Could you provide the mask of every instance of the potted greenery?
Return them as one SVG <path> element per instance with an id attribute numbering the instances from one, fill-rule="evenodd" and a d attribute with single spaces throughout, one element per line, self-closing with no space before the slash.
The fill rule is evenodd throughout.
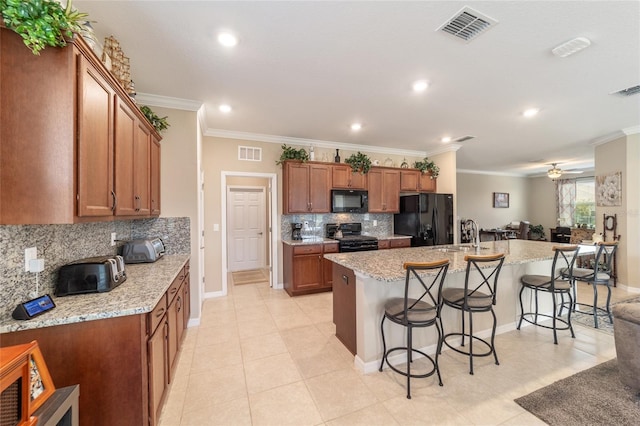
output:
<path id="1" fill-rule="evenodd" d="M 276 162 L 277 166 L 287 160 L 299 160 L 305 162 L 309 160 L 308 153 L 302 148 L 298 149 L 290 147 L 283 143 L 282 147 L 283 151 L 281 154 L 280 159 Z"/>
<path id="2" fill-rule="evenodd" d="M 438 177 L 440 169 L 436 164 L 427 157 L 426 156 L 423 160 L 414 162 L 414 168 L 420 170 L 422 174 L 429 173 L 432 180 Z"/>
<path id="3" fill-rule="evenodd" d="M 362 174 L 367 174 L 371 167 L 371 161 L 367 155 L 362 153 L 358 150 L 357 154 L 353 154 L 349 157 L 345 159 L 345 163 L 351 165 L 353 172 L 358 172 Z"/>
<path id="4" fill-rule="evenodd" d="M 2 10 L 2 17 L 5 26 L 21 36 L 25 45 L 36 55 L 47 46 L 61 47 L 66 45 L 66 40 L 72 38 L 74 33 L 78 33 L 82 30 L 88 14 L 79 12 L 72 7 L 72 1 L 68 0 L 66 8 L 63 9 L 62 5 L 56 0 L 0 0 L 0 6 Z"/>
<path id="5" fill-rule="evenodd" d="M 538 225 L 534 225 L 530 227 L 530 231 L 531 239 L 534 240 L 544 240 L 545 238 L 545 233 L 543 225 L 539 224 Z"/>
<path id="6" fill-rule="evenodd" d="M 141 106 L 141 110 L 147 119 L 153 126 L 158 133 L 162 132 L 167 129 L 170 125 L 167 120 L 167 116 L 163 117 L 160 117 L 156 114 L 147 106 Z"/>

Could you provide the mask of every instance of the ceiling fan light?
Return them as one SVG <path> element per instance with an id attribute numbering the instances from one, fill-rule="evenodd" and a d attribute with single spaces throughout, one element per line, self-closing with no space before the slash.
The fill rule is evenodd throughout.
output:
<path id="1" fill-rule="evenodd" d="M 561 177 L 562 173 L 562 171 L 561 170 L 554 167 L 554 168 L 548 170 L 547 173 L 548 177 L 552 179 L 556 179 Z"/>

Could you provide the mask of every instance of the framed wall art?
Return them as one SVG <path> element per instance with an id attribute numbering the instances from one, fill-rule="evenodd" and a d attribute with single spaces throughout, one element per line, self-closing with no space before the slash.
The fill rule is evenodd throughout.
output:
<path id="1" fill-rule="evenodd" d="M 493 194 L 493 207 L 496 208 L 508 208 L 509 206 L 509 193 L 495 192 Z"/>
<path id="2" fill-rule="evenodd" d="M 607 175 L 596 176 L 596 198 L 597 206 L 621 206 L 621 172 L 615 172 Z"/>

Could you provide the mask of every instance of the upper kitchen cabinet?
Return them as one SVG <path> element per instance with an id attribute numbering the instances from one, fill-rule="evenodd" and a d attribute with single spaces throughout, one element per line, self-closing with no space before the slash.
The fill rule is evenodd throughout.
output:
<path id="1" fill-rule="evenodd" d="M 400 184 L 400 170 L 396 169 L 377 167 L 372 167 L 367 174 L 368 180 L 368 192 L 369 212 L 374 213 L 399 213 Z"/>
<path id="2" fill-rule="evenodd" d="M 418 170 L 412 170 L 402 169 L 400 172 L 400 188 L 401 192 L 436 192 L 436 179 L 431 179 L 431 173 L 422 173 Z"/>
<path id="3" fill-rule="evenodd" d="M 153 133 L 151 137 L 150 154 L 150 166 L 151 170 L 150 193 L 151 199 L 150 210 L 151 208 L 150 214 L 155 216 L 160 214 L 161 205 L 160 200 L 160 179 L 161 174 L 160 170 L 161 160 L 161 156 L 160 141 Z"/>
<path id="4" fill-rule="evenodd" d="M 159 146 L 151 147 L 153 141 L 159 141 L 160 137 L 124 90 L 81 38 L 76 38 L 64 48 L 45 48 L 37 57 L 23 44 L 20 36 L 5 28 L 0 28 L 0 123 L 0 224 L 47 224 L 113 220 L 115 214 L 135 217 L 142 215 L 159 214 L 159 195 L 156 207 L 152 206 L 152 191 L 159 193 L 159 177 L 152 177 L 152 155 L 159 155 Z M 136 171 L 130 176 L 118 176 L 122 168 Z M 130 122 L 122 129 L 117 127 L 126 116 Z M 123 187 L 122 178 L 131 184 Z M 120 141 L 123 134 L 131 140 Z M 117 149 L 126 146 L 126 153 Z M 123 211 L 117 214 L 120 203 Z"/>
<path id="5" fill-rule="evenodd" d="M 330 213 L 331 165 L 310 162 L 304 163 L 293 161 L 286 161 L 283 165 L 283 214 L 300 213 Z"/>
<path id="6" fill-rule="evenodd" d="M 354 173 L 351 166 L 347 165 L 332 165 L 332 188 L 341 189 L 357 189 L 361 190 L 366 189 L 366 175 L 359 173 Z"/>

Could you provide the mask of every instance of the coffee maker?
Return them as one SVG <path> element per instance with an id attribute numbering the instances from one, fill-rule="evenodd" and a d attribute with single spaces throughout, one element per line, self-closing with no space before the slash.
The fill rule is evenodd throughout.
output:
<path id="1" fill-rule="evenodd" d="M 291 223 L 292 231 L 292 240 L 302 240 L 302 223 Z"/>

